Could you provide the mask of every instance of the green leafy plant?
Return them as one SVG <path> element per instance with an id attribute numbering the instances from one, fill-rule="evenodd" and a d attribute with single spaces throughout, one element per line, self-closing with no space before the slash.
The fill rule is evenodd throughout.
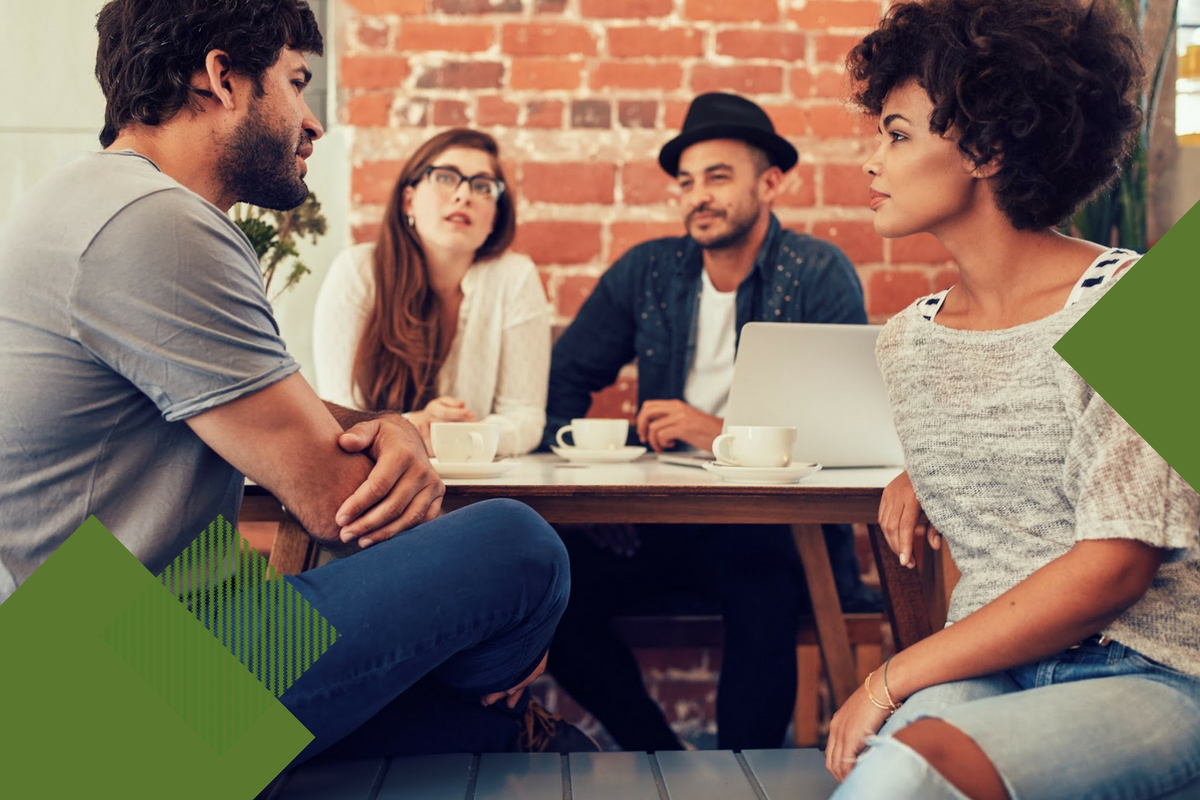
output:
<path id="1" fill-rule="evenodd" d="M 271 299 L 275 299 L 312 271 L 299 259 L 298 242 L 307 236 L 314 244 L 326 233 L 326 220 L 321 211 L 321 204 L 311 191 L 304 203 L 289 211 L 276 211 L 245 204 L 235 205 L 231 212 L 232 221 L 245 233 L 256 253 L 263 273 L 265 290 L 269 293 L 271 283 L 277 269 L 286 262 L 290 262 L 290 269 L 282 286 Z"/>
<path id="2" fill-rule="evenodd" d="M 1106 246 L 1118 246 L 1144 252 L 1148 249 L 1147 204 L 1149 193 L 1149 174 L 1148 161 L 1151 129 L 1157 109 L 1160 90 L 1178 17 L 1178 2 L 1174 2 L 1166 36 L 1152 75 L 1152 82 L 1141 100 L 1145 121 L 1134 150 L 1114 184 L 1080 209 L 1069 224 L 1079 236 Z M 1121 4 L 1135 23 L 1144 40 L 1144 28 L 1148 10 L 1148 0 L 1120 0 Z"/>

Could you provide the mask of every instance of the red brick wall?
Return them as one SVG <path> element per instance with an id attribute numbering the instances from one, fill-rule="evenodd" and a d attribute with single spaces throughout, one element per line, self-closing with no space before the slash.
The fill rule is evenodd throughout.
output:
<path id="1" fill-rule="evenodd" d="M 471 124 L 497 136 L 518 204 L 519 231 L 515 247 L 537 261 L 559 327 L 569 322 L 604 269 L 632 245 L 648 238 L 683 232 L 671 183 L 655 163 L 659 147 L 678 131 L 690 99 L 702 91 L 727 90 L 747 95 L 767 109 L 779 131 L 796 145 L 802 155 L 776 211 L 784 225 L 838 243 L 859 268 L 872 321 L 882 321 L 916 297 L 947 285 L 955 275 L 947 253 L 930 236 L 886 242 L 873 232 L 861 164 L 873 141 L 873 124 L 846 110 L 843 57 L 880 15 L 879 0 L 344 0 L 337 51 L 340 55 L 339 119 L 354 128 L 351 216 L 355 240 L 373 239 L 392 182 L 404 158 L 423 140 L 445 126 Z M 628 394 L 613 390 L 602 399 L 608 413 L 628 412 Z"/>

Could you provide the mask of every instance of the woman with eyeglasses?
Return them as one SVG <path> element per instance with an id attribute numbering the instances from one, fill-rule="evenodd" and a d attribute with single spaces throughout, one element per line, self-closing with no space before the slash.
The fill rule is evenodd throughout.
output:
<path id="1" fill-rule="evenodd" d="M 500 425 L 500 453 L 523 454 L 537 446 L 543 431 L 550 355 L 549 311 L 537 271 L 528 257 L 507 251 L 515 232 L 515 207 L 499 162 L 497 142 L 486 133 L 467 129 L 450 129 L 426 141 L 405 164 L 390 197 L 378 241 L 348 248 L 332 264 L 317 301 L 314 325 L 314 357 L 318 390 L 325 399 L 355 408 L 402 410 L 421 432 L 428 450 L 430 422 L 483 421 Z"/>

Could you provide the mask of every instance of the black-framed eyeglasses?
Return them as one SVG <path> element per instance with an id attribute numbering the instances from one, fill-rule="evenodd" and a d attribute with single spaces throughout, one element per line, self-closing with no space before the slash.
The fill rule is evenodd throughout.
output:
<path id="1" fill-rule="evenodd" d="M 473 193 L 492 201 L 497 201 L 506 189 L 504 183 L 499 179 L 482 173 L 471 176 L 464 175 L 456 168 L 452 166 L 438 166 L 430 165 L 423 170 L 421 177 L 428 179 L 433 187 L 446 194 L 454 194 L 462 183 L 467 182 Z"/>

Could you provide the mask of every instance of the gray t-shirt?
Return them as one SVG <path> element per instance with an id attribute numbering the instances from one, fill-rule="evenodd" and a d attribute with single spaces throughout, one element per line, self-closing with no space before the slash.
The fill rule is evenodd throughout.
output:
<path id="1" fill-rule="evenodd" d="M 937 323 L 934 316 L 944 294 L 922 299 L 890 320 L 878 339 L 877 356 L 887 385 L 913 488 L 929 519 L 944 536 L 962 576 L 952 594 L 948 620 L 953 623 L 985 605 L 1085 539 L 1131 539 L 1167 550 L 1167 558 L 1146 594 L 1102 631 L 1110 637 L 1178 670 L 1200 677 L 1200 497 L 1053 349 L 1055 342 L 1113 286 L 1115 268 L 1129 257 L 1111 251 L 1098 259 L 1081 279 L 1070 306 L 1039 320 L 1004 330 L 956 330 Z"/>
<path id="2" fill-rule="evenodd" d="M 57 169 L 33 188 L 0 230 L 0 604 L 92 514 L 152 572 L 160 572 L 218 514 L 236 520 L 244 478 L 193 433 L 183 420 L 267 387 L 299 369 L 280 338 L 250 243 L 220 210 L 161 172 L 149 159 L 128 152 L 91 154 Z"/>

